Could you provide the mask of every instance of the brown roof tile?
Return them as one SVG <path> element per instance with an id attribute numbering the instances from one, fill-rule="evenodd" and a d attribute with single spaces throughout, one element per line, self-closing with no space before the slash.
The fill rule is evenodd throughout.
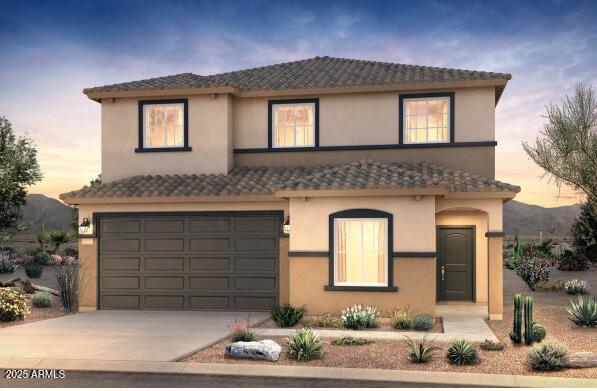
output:
<path id="1" fill-rule="evenodd" d="M 220 196 L 255 195 L 269 195 L 278 190 L 323 190 L 366 189 L 439 188 L 454 192 L 520 191 L 519 187 L 427 162 L 409 163 L 389 163 L 370 160 L 362 160 L 349 164 L 332 166 L 256 167 L 241 167 L 233 169 L 228 175 L 158 175 L 136 176 L 92 187 L 87 187 L 61 195 L 60 199 L 99 198 Z"/>

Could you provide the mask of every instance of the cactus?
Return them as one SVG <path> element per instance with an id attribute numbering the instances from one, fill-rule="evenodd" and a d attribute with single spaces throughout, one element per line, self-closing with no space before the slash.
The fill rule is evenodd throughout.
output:
<path id="1" fill-rule="evenodd" d="M 521 294 L 516 294 L 514 297 L 514 310 L 513 329 L 510 333 L 511 340 L 515 343 L 520 343 L 522 339 L 521 330 L 521 324 L 522 316 L 521 312 L 522 308 L 521 298 Z"/>
<path id="2" fill-rule="evenodd" d="M 534 342 L 533 333 L 533 298 L 526 296 L 524 304 L 524 319 L 525 327 L 524 336 L 525 344 L 530 345 Z"/>

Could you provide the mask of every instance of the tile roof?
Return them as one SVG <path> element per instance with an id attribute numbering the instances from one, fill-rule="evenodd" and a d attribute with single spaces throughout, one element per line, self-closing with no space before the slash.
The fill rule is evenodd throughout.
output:
<path id="1" fill-rule="evenodd" d="M 326 56 L 248 69 L 206 76 L 188 73 L 89 88 L 85 89 L 83 93 L 126 91 L 156 90 L 186 88 L 234 87 L 247 91 L 337 87 L 373 86 L 435 82 L 447 82 L 471 80 L 512 79 L 510 74 L 424 66 L 328 57 Z"/>
<path id="2" fill-rule="evenodd" d="M 520 187 L 426 162 L 410 163 L 389 163 L 370 160 L 362 160 L 354 163 L 330 166 L 258 167 L 239 167 L 234 169 L 227 175 L 158 175 L 136 176 L 92 187 L 87 187 L 61 195 L 60 199 L 97 198 L 220 196 L 257 195 L 271 195 L 278 190 L 323 190 L 439 188 L 454 192 L 482 192 L 503 191 L 520 192 Z"/>

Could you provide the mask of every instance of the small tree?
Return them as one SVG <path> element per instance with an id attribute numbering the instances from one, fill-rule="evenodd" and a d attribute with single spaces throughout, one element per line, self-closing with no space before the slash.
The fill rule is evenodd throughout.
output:
<path id="1" fill-rule="evenodd" d="M 12 232 L 21 228 L 21 209 L 26 201 L 26 187 L 34 184 L 43 178 L 37 160 L 37 150 L 32 140 L 27 137 L 16 137 L 11 124 L 5 117 L 0 117 L 0 233 L 3 237 L 8 236 Z"/>
<path id="2" fill-rule="evenodd" d="M 597 262 L 597 206 L 586 201 L 581 207 L 581 212 L 573 224 L 572 229 L 573 242 L 576 250 L 583 254 L 593 262 Z"/>
<path id="3" fill-rule="evenodd" d="M 547 108 L 547 121 L 542 132 L 533 145 L 523 142 L 523 148 L 530 158 L 550 175 L 558 187 L 564 184 L 571 186 L 574 190 L 586 194 L 588 202 L 597 205 L 597 103 L 592 87 L 579 84 L 575 89 L 575 93 L 573 97 L 566 96 L 561 107 L 551 104 Z"/>

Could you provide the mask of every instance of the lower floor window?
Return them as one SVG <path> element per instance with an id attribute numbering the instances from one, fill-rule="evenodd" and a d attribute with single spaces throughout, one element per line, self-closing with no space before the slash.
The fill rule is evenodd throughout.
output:
<path id="1" fill-rule="evenodd" d="M 341 286 L 388 286 L 388 220 L 384 218 L 335 218 L 334 223 L 334 264 L 335 278 L 334 285 Z"/>

